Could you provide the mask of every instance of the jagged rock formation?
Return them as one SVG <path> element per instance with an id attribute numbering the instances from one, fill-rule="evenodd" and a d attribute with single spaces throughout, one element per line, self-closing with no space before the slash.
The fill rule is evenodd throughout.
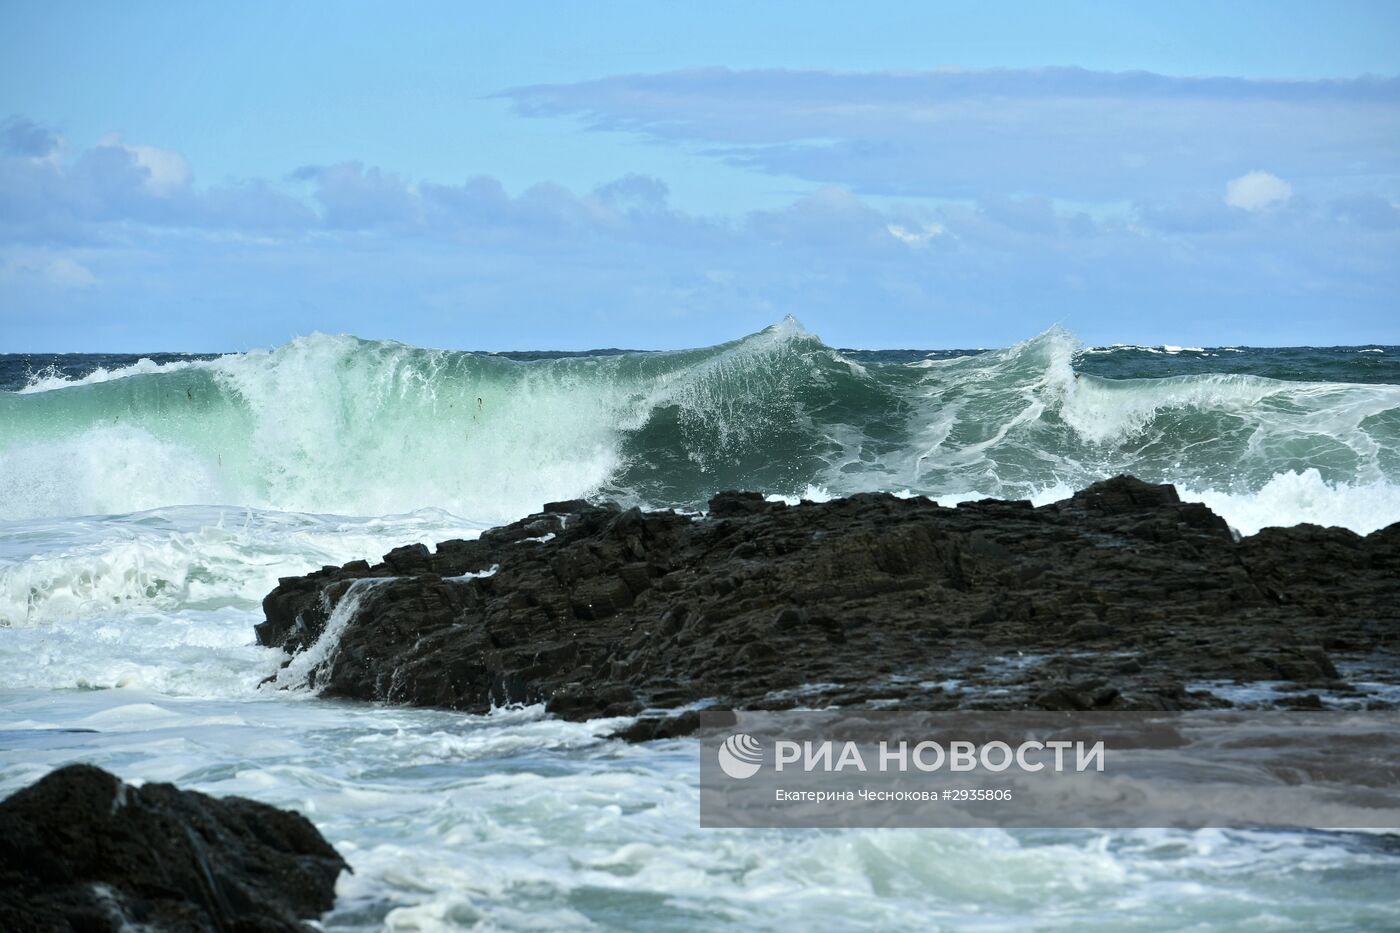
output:
<path id="1" fill-rule="evenodd" d="M 704 517 L 570 501 L 467 541 L 398 548 L 374 565 L 361 561 L 284 580 L 265 600 L 258 642 L 297 652 L 315 643 L 346 592 L 355 586 L 359 610 L 316 648 L 325 655 L 314 676 L 326 695 L 481 712 L 495 704 L 544 702 L 559 716 L 579 719 L 673 708 L 704 699 L 737 709 L 837 704 L 918 708 L 1187 708 L 1227 703 L 1191 683 L 1216 679 L 1286 681 L 1296 687 L 1278 702 L 1306 706 L 1320 702 L 1312 689 L 1348 692 L 1330 654 L 1366 657 L 1397 647 L 1400 624 L 1400 523 L 1362 538 L 1348 530 L 1301 525 L 1236 540 L 1226 523 L 1203 505 L 1181 502 L 1174 488 L 1118 476 L 1049 506 L 988 500 L 945 509 L 927 500 L 876 494 L 791 506 L 750 493 L 722 492 Z M 632 728 L 632 738 L 657 733 L 651 721 Z"/>
<path id="2" fill-rule="evenodd" d="M 90 765 L 69 765 L 0 802 L 0 929 L 19 932 L 64 930 L 101 931 L 137 930 L 184 931 L 310 931 L 312 921 L 333 907 L 335 882 L 346 863 L 302 815 L 238 797 L 216 799 L 167 784 L 128 785 L 109 773 Z"/>

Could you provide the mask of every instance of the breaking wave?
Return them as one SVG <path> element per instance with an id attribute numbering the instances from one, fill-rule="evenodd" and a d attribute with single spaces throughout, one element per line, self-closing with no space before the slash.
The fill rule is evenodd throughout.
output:
<path id="1" fill-rule="evenodd" d="M 712 348 L 518 361 L 498 356 L 316 334 L 268 351 L 99 371 L 76 381 L 48 373 L 21 391 L 0 394 L 0 519 L 128 513 L 180 505 L 219 505 L 302 513 L 380 516 L 433 508 L 484 523 L 512 519 L 556 498 L 602 495 L 655 506 L 696 506 L 720 488 L 747 487 L 790 496 L 816 489 L 835 495 L 875 489 L 921 493 L 946 501 L 993 495 L 1045 499 L 1119 471 L 1177 484 L 1222 510 L 1240 529 L 1305 520 L 1343 523 L 1363 532 L 1400 518 L 1400 386 L 1287 380 L 1210 371 L 1155 378 L 1107 378 L 1075 369 L 1086 350 L 1058 327 L 1007 349 L 915 363 L 860 362 L 825 345 L 790 319 L 755 335 Z"/>

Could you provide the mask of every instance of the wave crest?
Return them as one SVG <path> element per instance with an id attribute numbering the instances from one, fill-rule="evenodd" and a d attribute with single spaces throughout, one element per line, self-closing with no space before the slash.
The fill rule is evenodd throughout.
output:
<path id="1" fill-rule="evenodd" d="M 432 507 L 488 523 L 509 520 L 553 499 L 601 494 L 655 506 L 695 506 L 720 488 L 743 486 L 789 496 L 817 486 L 837 495 L 872 489 L 906 490 L 943 499 L 985 495 L 1038 497 L 1124 471 L 1241 503 L 1287 475 L 1311 476 L 1331 490 L 1365 490 L 1378 508 L 1353 511 L 1349 524 L 1400 519 L 1387 493 L 1400 479 L 1400 386 L 1288 381 L 1212 371 L 1158 378 L 1109 379 L 1076 371 L 1084 350 L 1071 334 L 1058 327 L 1007 349 L 914 364 L 856 362 L 788 320 L 739 341 L 695 350 L 516 361 L 504 357 L 315 334 L 266 351 L 160 364 L 147 361 L 64 384 L 51 376 L 21 392 L 0 394 L 0 517 L 14 519 L 77 514 L 113 514 L 174 505 L 221 504 L 295 512 L 382 516 Z"/>

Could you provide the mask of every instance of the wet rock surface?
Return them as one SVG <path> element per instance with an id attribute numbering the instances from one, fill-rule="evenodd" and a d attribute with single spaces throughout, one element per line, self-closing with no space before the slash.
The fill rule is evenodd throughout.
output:
<path id="1" fill-rule="evenodd" d="M 0 928 L 9 931 L 106 931 L 129 930 L 194 931 L 310 931 L 310 923 L 333 906 L 335 880 L 346 863 L 302 815 L 238 797 L 218 799 L 165 784 L 128 785 L 109 773 L 90 765 L 69 765 L 0 802 Z"/>
<path id="2" fill-rule="evenodd" d="M 1181 502 L 1174 488 L 1117 476 L 1049 506 L 990 499 L 947 509 L 925 499 L 873 494 L 792 506 L 740 491 L 719 494 L 704 517 L 576 502 L 549 503 L 541 513 L 468 540 L 398 548 L 374 565 L 361 561 L 284 580 L 265 600 L 258 642 L 296 652 L 312 647 L 322 657 L 313 674 L 324 695 L 483 712 L 498 704 L 543 702 L 558 716 L 573 719 L 650 713 L 625 733 L 634 740 L 685 732 L 687 719 L 657 714 L 702 701 L 729 708 L 848 706 L 910 708 L 1179 709 L 1252 704 L 1384 706 L 1400 670 L 1390 655 L 1400 643 L 1400 523 L 1363 537 L 1343 529 L 1307 525 L 1267 529 L 1242 541 L 1205 505 Z M 353 587 L 360 608 L 318 644 L 330 616 Z M 1340 668 L 1359 659 L 1388 683 L 1350 684 Z M 1231 700 L 1229 686 L 1268 684 L 1267 697 Z"/>

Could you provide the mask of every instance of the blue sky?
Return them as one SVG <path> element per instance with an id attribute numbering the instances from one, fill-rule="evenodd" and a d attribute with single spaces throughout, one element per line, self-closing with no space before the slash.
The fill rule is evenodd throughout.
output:
<path id="1" fill-rule="evenodd" d="M 508 10 L 460 4 L 95 4 L 11 2 L 0 7 L 0 350 L 223 350 L 275 344 L 313 330 L 471 348 L 703 345 L 733 338 L 792 314 L 835 345 L 928 347 L 1006 345 L 1060 321 L 1086 340 L 1202 344 L 1400 342 L 1400 3 L 515 4 Z"/>

